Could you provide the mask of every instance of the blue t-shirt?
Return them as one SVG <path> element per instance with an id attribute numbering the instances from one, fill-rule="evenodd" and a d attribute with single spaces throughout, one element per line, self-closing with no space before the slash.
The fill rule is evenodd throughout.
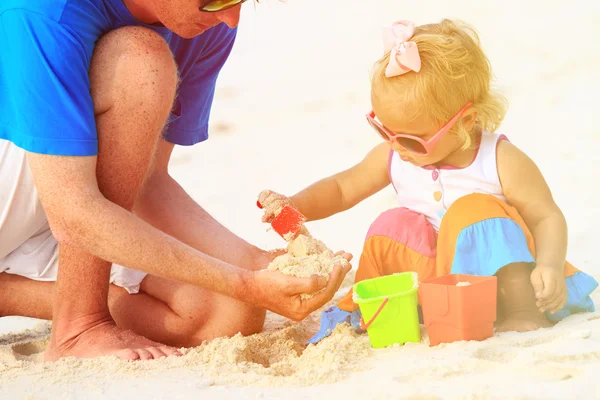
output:
<path id="1" fill-rule="evenodd" d="M 180 84 L 177 98 L 164 134 L 165 139 L 178 145 L 191 145 L 208 139 L 208 121 L 217 77 L 233 46 L 236 31 L 222 23 L 191 39 L 183 39 L 165 28 L 143 24 L 133 17 L 121 0 L 0 0 L 0 139 L 5 139 L 28 151 L 46 154 L 80 156 L 96 155 L 98 150 L 96 126 L 88 72 L 96 41 L 105 33 L 124 26 L 144 26 L 155 31 L 165 38 L 173 53 L 180 70 Z"/>

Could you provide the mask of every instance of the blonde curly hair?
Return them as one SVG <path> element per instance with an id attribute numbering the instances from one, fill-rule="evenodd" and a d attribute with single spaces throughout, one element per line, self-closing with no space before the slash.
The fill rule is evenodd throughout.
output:
<path id="1" fill-rule="evenodd" d="M 475 127 L 488 132 L 494 132 L 503 120 L 507 109 L 507 100 L 491 87 L 492 73 L 489 61 L 483 52 L 477 32 L 466 23 L 444 19 L 440 23 L 417 26 L 411 40 L 417 44 L 421 60 L 421 69 L 418 73 L 412 72 L 389 78 L 385 77 L 385 70 L 389 61 L 389 52 L 376 63 L 371 78 L 372 96 L 376 96 L 382 101 L 388 101 L 402 105 L 402 111 L 410 113 L 413 118 L 422 114 L 432 121 L 442 126 L 470 101 L 476 114 Z M 473 131 L 468 131 L 459 120 L 452 129 L 464 143 L 464 148 L 469 148 L 473 142 Z"/>

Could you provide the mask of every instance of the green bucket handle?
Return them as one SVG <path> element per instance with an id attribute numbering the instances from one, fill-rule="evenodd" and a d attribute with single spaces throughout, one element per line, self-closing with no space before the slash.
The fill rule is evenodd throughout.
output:
<path id="1" fill-rule="evenodd" d="M 372 324 L 383 309 L 386 304 L 388 303 L 389 299 L 390 298 L 386 297 L 378 309 L 370 320 L 367 324 L 365 324 L 362 315 L 361 317 L 360 324 L 360 328 L 363 330 L 367 330 L 370 326 Z"/>

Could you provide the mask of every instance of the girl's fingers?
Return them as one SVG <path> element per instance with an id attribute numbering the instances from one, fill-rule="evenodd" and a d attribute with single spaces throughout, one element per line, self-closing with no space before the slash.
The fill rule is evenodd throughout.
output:
<path id="1" fill-rule="evenodd" d="M 259 194 L 258 199 L 259 203 L 264 207 L 267 197 L 271 194 L 271 190 L 264 190 Z"/>
<path id="2" fill-rule="evenodd" d="M 542 304 L 541 303 L 542 293 L 544 290 L 544 282 L 541 275 L 538 271 L 534 270 L 534 271 L 531 275 L 530 280 L 535 292 L 536 299 L 538 299 L 538 303 Z"/>
<path id="3" fill-rule="evenodd" d="M 557 286 L 557 282 L 553 279 L 545 279 L 544 282 L 544 286 L 540 299 L 547 304 L 551 301 L 550 299 L 554 300 L 558 294 L 556 292 Z"/>
<path id="4" fill-rule="evenodd" d="M 566 293 L 561 293 L 552 303 L 547 306 L 547 309 L 553 314 L 559 311 L 563 308 L 566 303 L 568 297 L 567 297 Z"/>

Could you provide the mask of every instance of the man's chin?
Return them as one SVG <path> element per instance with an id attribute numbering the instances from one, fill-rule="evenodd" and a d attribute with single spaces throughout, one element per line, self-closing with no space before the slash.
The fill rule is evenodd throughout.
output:
<path id="1" fill-rule="evenodd" d="M 191 39 L 205 32 L 210 27 L 195 25 L 190 25 L 186 26 L 180 26 L 169 29 L 173 32 L 179 36 L 184 39 Z"/>

